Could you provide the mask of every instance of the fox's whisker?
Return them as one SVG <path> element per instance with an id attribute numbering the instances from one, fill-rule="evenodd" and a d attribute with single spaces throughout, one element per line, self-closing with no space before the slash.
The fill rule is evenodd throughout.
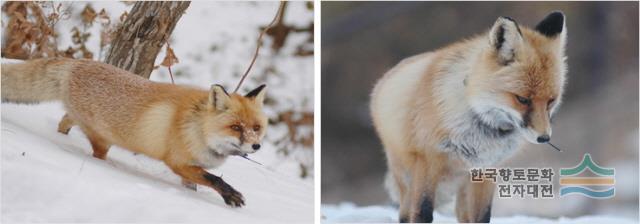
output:
<path id="1" fill-rule="evenodd" d="M 256 161 L 249 158 L 247 154 L 243 154 L 245 155 L 238 155 L 241 157 L 248 160 L 260 165 L 264 165 Z"/>
<path id="2" fill-rule="evenodd" d="M 560 152 L 562 152 L 562 150 L 551 143 L 549 142 L 546 143 L 551 146 L 555 149 Z"/>

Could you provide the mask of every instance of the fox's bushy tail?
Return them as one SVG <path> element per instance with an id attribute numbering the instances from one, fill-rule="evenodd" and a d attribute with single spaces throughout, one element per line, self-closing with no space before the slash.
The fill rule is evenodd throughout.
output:
<path id="1" fill-rule="evenodd" d="M 63 91 L 66 91 L 67 82 L 69 75 L 69 63 L 65 62 L 69 59 L 37 59 L 19 63 L 7 64 L 2 63 L 1 70 L 1 92 L 2 102 L 27 103 L 36 103 L 44 101 L 61 100 L 63 95 Z"/>

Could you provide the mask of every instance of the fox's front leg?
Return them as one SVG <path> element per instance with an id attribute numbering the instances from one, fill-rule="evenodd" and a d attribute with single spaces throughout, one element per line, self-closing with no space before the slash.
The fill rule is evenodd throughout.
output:
<path id="1" fill-rule="evenodd" d="M 441 177 L 445 175 L 441 172 L 445 172 L 444 165 L 447 157 L 436 153 L 432 153 L 428 156 L 420 154 L 416 154 L 413 166 L 411 179 L 408 192 L 410 196 L 405 199 L 409 200 L 409 214 L 408 221 L 414 223 L 429 223 L 433 221 L 433 215 L 435 195 L 437 187 Z"/>
<path id="2" fill-rule="evenodd" d="M 194 183 L 211 187 L 219 193 L 223 198 L 226 204 L 235 207 L 240 207 L 244 205 L 244 199 L 241 193 L 237 191 L 223 180 L 222 178 L 214 175 L 207 172 L 202 168 L 197 166 L 188 166 L 190 165 L 175 166 L 169 165 L 174 172 L 183 178 L 183 180 Z"/>
<path id="3" fill-rule="evenodd" d="M 70 118 L 68 114 L 65 114 L 59 123 L 58 128 L 58 132 L 59 132 L 66 135 L 67 134 L 68 134 L 71 128 L 74 124 L 74 121 Z"/>
<path id="4" fill-rule="evenodd" d="M 468 223 L 490 223 L 492 201 L 495 188 L 495 184 L 489 181 L 479 182 L 471 182 L 469 178 L 467 178 L 460 188 L 457 196 L 456 205 L 456 214 L 459 222 Z"/>

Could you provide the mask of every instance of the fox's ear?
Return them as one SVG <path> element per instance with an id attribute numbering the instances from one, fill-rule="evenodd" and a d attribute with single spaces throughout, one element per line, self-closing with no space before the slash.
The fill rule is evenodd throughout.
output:
<path id="1" fill-rule="evenodd" d="M 547 15 L 537 26 L 536 24 L 535 30 L 540 33 L 547 37 L 548 37 L 560 42 L 559 43 L 563 50 L 566 42 L 566 32 L 567 34 L 566 28 L 565 15 L 560 11 L 555 11 Z"/>
<path id="2" fill-rule="evenodd" d="M 560 11 L 554 11 L 545 17 L 535 28 L 536 31 L 546 36 L 551 38 L 555 37 L 564 32 L 565 22 L 565 18 L 564 14 Z"/>
<path id="3" fill-rule="evenodd" d="M 228 94 L 225 89 L 221 85 L 215 84 L 210 87 L 212 88 L 211 89 L 209 95 L 209 104 L 213 106 L 216 110 L 225 110 L 227 107 L 227 102 L 228 102 L 230 98 Z"/>
<path id="4" fill-rule="evenodd" d="M 266 86 L 267 85 L 263 84 L 251 91 L 244 96 L 247 98 L 252 98 L 258 105 L 262 106 L 263 104 L 266 92 Z"/>
<path id="5" fill-rule="evenodd" d="M 521 32 L 517 23 L 512 19 L 508 17 L 499 17 L 491 29 L 489 35 L 490 41 L 490 45 L 495 49 L 497 57 L 498 62 L 503 65 L 507 65 L 513 61 L 517 52 L 523 41 Z"/>

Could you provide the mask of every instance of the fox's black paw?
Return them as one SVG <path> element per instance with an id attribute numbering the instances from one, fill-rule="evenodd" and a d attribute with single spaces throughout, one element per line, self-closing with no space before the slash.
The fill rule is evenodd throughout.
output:
<path id="1" fill-rule="evenodd" d="M 228 184 L 222 180 L 222 178 L 206 172 L 205 171 L 204 178 L 211 182 L 213 188 L 220 193 L 224 200 L 226 204 L 235 207 L 241 207 L 245 204 L 244 199 L 241 193 L 237 191 L 232 187 Z"/>
<path id="2" fill-rule="evenodd" d="M 226 204 L 233 207 L 241 207 L 245 205 L 243 196 L 242 195 L 240 192 L 233 190 L 235 189 L 230 189 L 221 194 Z"/>

